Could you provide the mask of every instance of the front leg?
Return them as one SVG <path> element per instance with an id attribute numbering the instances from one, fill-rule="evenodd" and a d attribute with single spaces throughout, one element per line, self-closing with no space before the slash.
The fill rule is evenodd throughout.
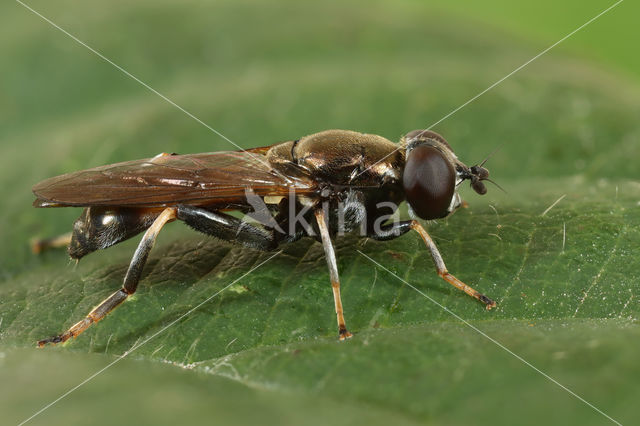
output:
<path id="1" fill-rule="evenodd" d="M 436 267 L 439 276 L 452 285 L 485 304 L 486 308 L 490 309 L 496 306 L 496 302 L 467 285 L 448 272 L 436 245 L 427 232 L 417 220 L 409 220 L 382 226 L 380 230 L 369 235 L 369 237 L 379 240 L 388 240 L 396 238 L 411 230 L 417 231 L 420 235 L 429 250 Z"/>

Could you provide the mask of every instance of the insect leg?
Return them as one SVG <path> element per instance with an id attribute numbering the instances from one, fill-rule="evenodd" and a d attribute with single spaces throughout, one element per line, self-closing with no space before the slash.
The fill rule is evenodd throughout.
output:
<path id="1" fill-rule="evenodd" d="M 413 221 L 409 220 L 407 221 L 395 222 L 391 224 L 381 226 L 380 229 L 370 233 L 367 236 L 376 240 L 384 241 L 394 239 L 398 237 L 403 235 L 412 229 L 412 225 Z"/>
<path id="2" fill-rule="evenodd" d="M 339 331 L 339 335 L 340 341 L 353 336 L 347 329 L 344 320 L 342 303 L 340 293 L 340 285 L 337 264 L 335 255 L 328 229 L 325 213 L 323 209 L 317 209 L 314 213 L 319 228 L 322 241 L 329 270 L 334 299 L 336 313 Z"/>
<path id="3" fill-rule="evenodd" d="M 59 248 L 68 247 L 71 242 L 72 233 L 70 232 L 52 238 L 40 239 L 35 239 L 31 241 L 31 249 L 34 254 L 39 254 L 47 250 L 55 248 Z"/>
<path id="4" fill-rule="evenodd" d="M 272 231 L 259 227 L 243 221 L 233 216 L 219 212 L 214 212 L 204 209 L 187 205 L 179 205 L 177 208 L 177 218 L 181 220 L 194 229 L 198 231 L 218 238 L 225 241 L 238 243 L 248 247 L 267 251 L 277 248 L 277 242 Z"/>
<path id="5" fill-rule="evenodd" d="M 458 279 L 447 271 L 445 264 L 434 242 L 425 230 L 417 220 L 412 220 L 410 223 L 410 228 L 418 232 L 422 238 L 430 252 L 439 276 L 455 287 L 485 304 L 487 309 L 490 309 L 496 306 L 496 302 L 475 290 Z"/>
<path id="6" fill-rule="evenodd" d="M 163 211 L 146 231 L 135 252 L 131 261 L 123 282 L 123 287 L 114 293 L 102 302 L 96 307 L 82 320 L 74 325 L 63 334 L 39 341 L 37 346 L 42 347 L 48 343 L 62 343 L 72 337 L 76 337 L 85 330 L 93 323 L 97 322 L 103 318 L 129 296 L 135 292 L 144 266 L 158 234 L 163 226 L 176 218 L 176 208 L 168 208 Z"/>

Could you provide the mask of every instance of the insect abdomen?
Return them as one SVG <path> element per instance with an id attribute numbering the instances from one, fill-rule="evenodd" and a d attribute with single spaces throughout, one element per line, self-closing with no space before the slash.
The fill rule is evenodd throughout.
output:
<path id="1" fill-rule="evenodd" d="M 143 231 L 151 225 L 157 216 L 161 213 L 162 209 L 111 207 L 89 207 L 84 209 L 80 217 L 74 222 L 71 242 L 68 248 L 69 255 L 74 259 L 79 259 L 94 251 L 106 248 L 132 237 Z"/>

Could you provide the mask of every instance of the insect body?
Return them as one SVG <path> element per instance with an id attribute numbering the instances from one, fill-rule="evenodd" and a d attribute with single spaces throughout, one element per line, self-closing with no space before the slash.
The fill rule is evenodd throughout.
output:
<path id="1" fill-rule="evenodd" d="M 449 215 L 462 204 L 455 188 L 467 178 L 476 192 L 483 194 L 487 191 L 482 182 L 490 175 L 482 165 L 469 167 L 459 161 L 444 138 L 434 132 L 417 130 L 404 135 L 399 145 L 379 136 L 341 130 L 328 130 L 296 140 L 244 151 L 230 151 L 188 155 L 162 154 L 150 159 L 120 163 L 63 175 L 48 179 L 34 186 L 35 207 L 84 207 L 83 213 L 74 223 L 68 249 L 70 257 L 78 259 L 96 250 L 109 247 L 144 231 L 144 235 L 137 248 L 124 278 L 123 286 L 90 312 L 87 316 L 64 333 L 38 342 L 39 346 L 63 342 L 80 334 L 93 323 L 98 321 L 135 292 L 145 263 L 159 231 L 168 222 L 180 220 L 196 230 L 223 240 L 262 250 L 274 250 L 281 244 L 294 241 L 306 235 L 313 236 L 323 243 L 330 274 L 340 339 L 352 337 L 344 322 L 338 271 L 332 241 L 339 233 L 360 230 L 361 234 L 379 240 L 394 239 L 413 229 L 419 233 L 430 252 L 440 277 L 485 304 L 488 309 L 495 306 L 494 302 L 449 274 L 434 242 L 416 219 L 437 219 Z M 413 219 L 388 223 L 390 215 L 401 201 L 408 201 Z M 250 223 L 231 215 L 228 211 L 240 211 L 259 219 L 260 224 Z"/>

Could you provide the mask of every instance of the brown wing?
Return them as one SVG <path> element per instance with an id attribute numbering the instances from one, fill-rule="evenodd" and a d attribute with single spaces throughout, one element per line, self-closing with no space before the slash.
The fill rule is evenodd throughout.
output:
<path id="1" fill-rule="evenodd" d="M 272 195 L 287 195 L 292 186 L 298 194 L 309 193 L 315 189 L 312 181 L 306 176 L 289 177 L 272 168 L 264 155 L 243 151 L 224 151 L 211 153 L 180 155 L 163 155 L 148 159 L 119 163 L 67 174 L 45 180 L 32 187 L 37 199 L 33 204 L 38 207 L 83 206 L 111 205 L 116 206 L 162 206 L 182 203 L 199 204 L 244 204 L 245 190 L 249 189 L 259 196 Z"/>

